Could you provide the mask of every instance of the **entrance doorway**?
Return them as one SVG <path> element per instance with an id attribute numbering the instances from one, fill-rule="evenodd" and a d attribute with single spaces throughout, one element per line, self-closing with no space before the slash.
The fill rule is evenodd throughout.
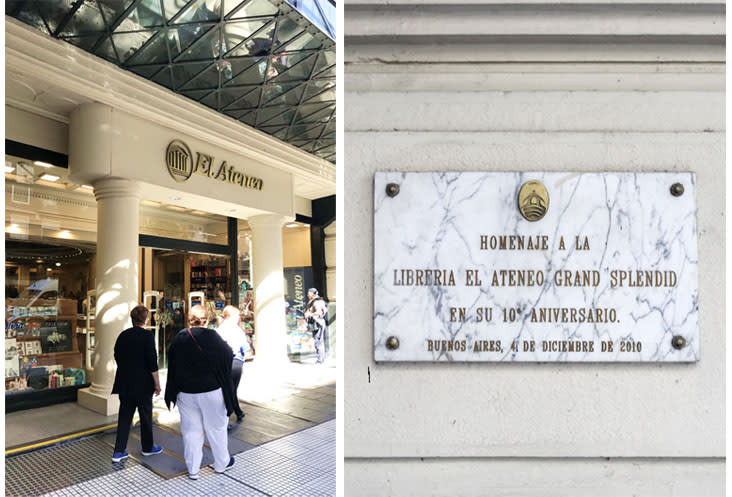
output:
<path id="1" fill-rule="evenodd" d="M 198 253 L 185 250 L 151 248 L 142 247 L 142 272 L 141 276 L 143 303 L 151 310 L 150 329 L 155 332 L 158 352 L 159 369 L 167 368 L 167 351 L 176 334 L 187 325 L 186 316 L 192 305 L 201 304 L 208 310 L 210 323 L 215 323 L 221 314 L 225 306 L 231 303 L 230 281 L 231 269 L 229 256 L 223 255 Z"/>

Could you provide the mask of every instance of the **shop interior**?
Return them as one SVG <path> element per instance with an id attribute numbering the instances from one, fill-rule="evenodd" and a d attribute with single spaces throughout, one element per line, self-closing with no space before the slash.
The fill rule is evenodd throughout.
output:
<path id="1" fill-rule="evenodd" d="M 75 399 L 75 390 L 89 384 L 95 344 L 94 338 L 96 230 L 96 203 L 91 186 L 75 184 L 68 179 L 68 169 L 47 163 L 32 162 L 6 155 L 5 293 L 6 297 L 6 411 L 41 405 L 52 396 L 58 402 L 64 390 Z M 152 310 L 150 329 L 156 333 L 160 368 L 167 367 L 167 349 L 176 332 L 184 327 L 184 317 L 193 303 L 203 303 L 209 310 L 213 326 L 224 306 L 238 300 L 243 319 L 241 324 L 254 346 L 256 342 L 250 267 L 250 231 L 246 220 L 239 220 L 236 286 L 232 285 L 232 256 L 177 249 L 139 247 L 139 299 Z M 306 291 L 312 284 L 310 230 L 307 224 L 293 222 L 283 227 L 284 283 L 287 303 L 288 351 L 293 361 L 308 357 L 315 350 L 301 314 L 307 301 Z M 177 240 L 183 248 L 188 241 L 227 246 L 227 217 L 143 199 L 140 214 L 140 234 Z M 27 403 L 21 397 L 35 394 Z M 239 299 L 231 299 L 234 287 Z"/>

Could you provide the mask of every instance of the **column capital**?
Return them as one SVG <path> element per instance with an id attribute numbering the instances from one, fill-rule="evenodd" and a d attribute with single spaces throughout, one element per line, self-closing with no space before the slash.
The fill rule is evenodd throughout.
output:
<path id="1" fill-rule="evenodd" d="M 295 217 L 276 214 L 264 214 L 262 215 L 252 216 L 247 219 L 250 228 L 255 229 L 262 227 L 277 227 L 281 228 L 286 223 L 295 221 Z"/>
<path id="2" fill-rule="evenodd" d="M 127 198 L 132 197 L 139 200 L 141 195 L 140 190 L 140 185 L 136 182 L 131 180 L 120 178 L 105 178 L 93 182 L 94 192 L 97 201 L 108 198 L 119 197 Z"/>

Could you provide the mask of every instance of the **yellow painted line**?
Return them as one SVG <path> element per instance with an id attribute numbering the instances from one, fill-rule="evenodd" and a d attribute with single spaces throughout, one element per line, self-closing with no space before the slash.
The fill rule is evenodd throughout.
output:
<path id="1" fill-rule="evenodd" d="M 6 456 L 13 454 L 47 446 L 55 444 L 59 442 L 81 437 L 87 435 L 96 433 L 117 427 L 117 423 L 102 426 L 87 430 L 70 434 L 60 437 L 54 439 L 46 440 L 32 444 L 7 450 L 5 452 Z M 133 419 L 132 424 L 139 421 L 139 417 Z M 153 419 L 157 418 L 159 414 L 157 413 L 153 413 Z"/>
<path id="2" fill-rule="evenodd" d="M 63 441 L 95 433 L 116 427 L 117 423 L 104 426 L 71 434 L 65 436 L 28 445 L 5 451 L 5 455 L 11 455 L 18 452 L 21 452 L 54 444 Z"/>

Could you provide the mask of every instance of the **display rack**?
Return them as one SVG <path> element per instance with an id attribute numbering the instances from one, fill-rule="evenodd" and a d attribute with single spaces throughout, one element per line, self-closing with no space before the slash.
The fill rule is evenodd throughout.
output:
<path id="1" fill-rule="evenodd" d="M 76 300 L 66 299 L 50 300 L 6 299 L 6 329 L 5 334 L 6 356 L 5 380 L 7 389 L 14 390 L 31 368 L 48 366 L 49 370 L 63 370 L 67 368 L 82 369 L 82 359 L 76 336 L 77 325 Z M 64 378 L 57 382 L 51 381 L 47 387 L 55 388 L 69 385 Z"/>
<path id="2" fill-rule="evenodd" d="M 227 291 L 229 282 L 228 272 L 226 264 L 208 265 L 199 263 L 201 261 L 191 260 L 190 291 L 203 291 L 211 294 L 217 287 Z"/>

